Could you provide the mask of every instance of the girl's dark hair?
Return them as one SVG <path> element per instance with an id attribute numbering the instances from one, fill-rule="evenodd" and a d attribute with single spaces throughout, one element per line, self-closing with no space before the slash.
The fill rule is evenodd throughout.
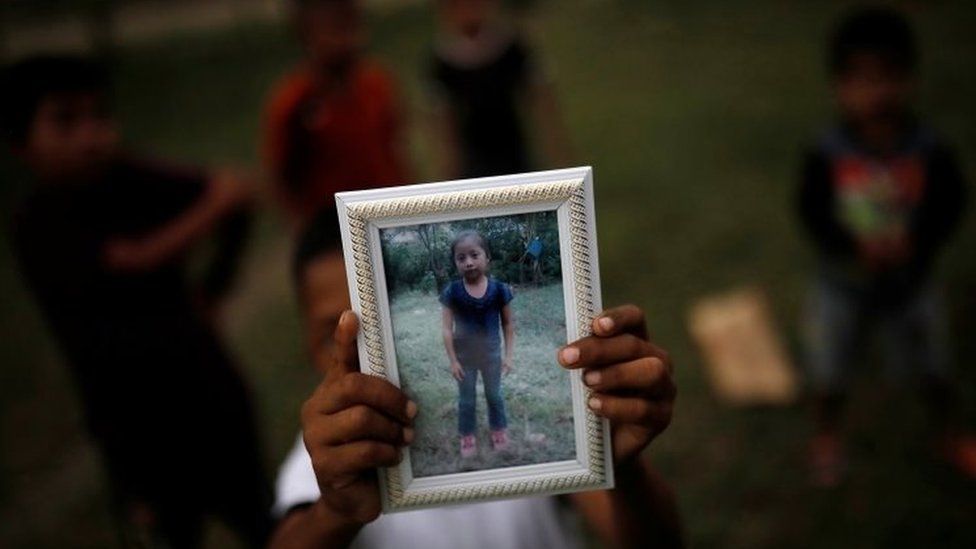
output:
<path id="1" fill-rule="evenodd" d="M 475 239 L 480 247 L 484 250 L 489 260 L 491 259 L 491 251 L 487 239 L 477 231 L 473 230 L 463 230 L 457 234 L 452 243 L 450 248 L 451 252 L 451 261 L 453 262 L 456 246 L 461 243 L 461 242 L 470 238 Z"/>
<path id="2" fill-rule="evenodd" d="M 855 54 L 866 53 L 878 55 L 897 69 L 907 72 L 913 71 L 916 65 L 917 55 L 915 39 L 911 26 L 906 18 L 896 10 L 884 7 L 869 7 L 854 10 L 845 16 L 835 30 L 831 39 L 827 61 L 830 72 L 834 75 L 842 74 L 848 67 L 850 60 Z"/>

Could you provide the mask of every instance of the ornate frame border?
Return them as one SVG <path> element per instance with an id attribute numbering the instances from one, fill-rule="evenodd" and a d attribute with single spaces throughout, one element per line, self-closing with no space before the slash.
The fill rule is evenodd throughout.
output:
<path id="1" fill-rule="evenodd" d="M 591 322 L 601 308 L 592 186 L 592 168 L 580 168 L 381 189 L 338 193 L 336 198 L 353 310 L 360 316 L 359 354 L 362 371 L 400 383 L 391 346 L 389 311 L 385 309 L 386 287 L 378 236 L 379 228 L 453 219 L 533 211 L 556 210 L 558 214 L 564 284 L 572 286 L 571 310 L 567 301 L 567 336 L 570 341 L 589 335 Z M 427 486 L 413 488 L 408 458 L 398 467 L 385 468 L 380 475 L 384 512 L 391 512 L 446 504 L 613 487 L 613 477 L 608 424 L 584 406 L 590 392 L 580 380 L 579 372 L 570 372 L 574 402 L 574 423 L 584 425 L 575 431 L 586 436 L 586 455 L 580 457 L 578 449 L 576 462 L 559 462 L 420 478 Z"/>

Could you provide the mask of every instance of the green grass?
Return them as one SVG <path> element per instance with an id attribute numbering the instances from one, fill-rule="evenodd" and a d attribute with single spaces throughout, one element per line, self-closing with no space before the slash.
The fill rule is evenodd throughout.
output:
<path id="1" fill-rule="evenodd" d="M 806 483 L 802 448 L 810 430 L 806 407 L 752 410 L 729 409 L 712 398 L 684 324 L 687 307 L 702 295 L 746 283 L 764 287 L 792 351 L 798 351 L 797 324 L 812 262 L 790 206 L 800 148 L 831 116 L 830 96 L 822 73 L 822 43 L 832 19 L 852 2 L 737 2 L 539 1 L 526 24 L 554 78 L 580 163 L 593 164 L 604 302 L 632 301 L 646 308 L 651 333 L 675 358 L 679 395 L 673 424 L 647 451 L 676 490 L 691 545 L 699 547 L 976 547 L 976 486 L 955 475 L 930 456 L 927 420 L 914 387 L 879 385 L 876 365 L 869 363 L 857 377 L 847 418 L 852 474 L 849 482 L 834 491 L 817 491 Z M 105 547 L 114 544 L 100 464 L 85 436 L 70 377 L 18 275 L 7 246 L 0 246 L 0 545 L 16 547 Z M 183 161 L 255 166 L 260 107 L 270 85 L 298 56 L 286 29 L 254 25 L 221 32 L 184 35 L 120 52 L 118 101 L 128 139 L 136 148 Z M 228 318 L 229 339 L 251 382 L 261 415 L 269 472 L 273 473 L 298 429 L 298 407 L 317 381 L 302 352 L 300 326 L 287 275 L 287 236 L 273 213 L 263 217 L 247 263 L 246 280 Z M 976 34 L 972 33 L 976 4 L 960 0 L 899 3 L 915 20 L 923 53 L 918 90 L 919 109 L 956 147 L 969 182 L 976 180 Z M 372 48 L 400 77 L 411 116 L 410 145 L 419 180 L 429 176 L 434 147 L 425 125 L 420 68 L 433 20 L 423 7 L 385 11 L 372 22 Z M 939 267 L 948 292 L 964 419 L 976 425 L 976 337 L 976 216 L 970 214 Z M 24 189 L 10 167 L 0 167 L 0 206 L 5 244 L 13 207 Z M 211 546 L 232 546 L 227 535 L 210 533 Z"/>
<path id="2" fill-rule="evenodd" d="M 566 334 L 562 284 L 553 284 L 538 288 L 517 288 L 511 305 L 516 324 L 513 372 L 502 379 L 511 443 L 510 448 L 503 452 L 492 451 L 482 381 L 478 385 L 477 411 L 479 454 L 471 459 L 460 459 L 457 425 L 457 384 L 451 375 L 441 334 L 440 305 L 436 295 L 412 292 L 397 296 L 392 300 L 391 309 L 400 381 L 408 395 L 418 403 L 419 412 L 416 423 L 416 440 L 411 446 L 411 463 L 416 477 L 574 459 L 575 445 L 569 375 L 555 360 L 556 350 L 566 342 Z"/>

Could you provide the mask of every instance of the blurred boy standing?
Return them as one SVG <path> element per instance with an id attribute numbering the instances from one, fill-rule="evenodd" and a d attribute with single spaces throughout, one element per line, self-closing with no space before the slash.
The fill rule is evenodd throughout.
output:
<path id="1" fill-rule="evenodd" d="M 334 207 L 333 194 L 338 191 L 385 186 L 406 183 L 407 170 L 401 149 L 401 116 L 397 92 L 393 77 L 375 61 L 361 54 L 366 35 L 362 10 L 357 0 L 294 0 L 294 24 L 306 54 L 304 64 L 276 85 L 266 109 L 264 145 L 266 158 L 275 186 L 276 195 L 293 222 L 300 228 L 308 224 L 321 207 Z"/>
<path id="2" fill-rule="evenodd" d="M 888 366 L 901 371 L 912 369 L 920 373 L 924 392 L 939 425 L 939 444 L 947 459 L 967 475 L 976 477 L 976 441 L 955 431 L 950 424 L 952 394 L 945 326 L 945 313 L 932 272 L 937 255 L 959 223 L 965 198 L 963 177 L 952 152 L 913 114 L 911 97 L 917 53 L 909 24 L 897 12 L 875 7 L 854 12 L 839 25 L 830 47 L 829 63 L 840 120 L 805 156 L 799 198 L 800 217 L 819 253 L 821 265 L 812 297 L 809 363 L 817 396 L 818 432 L 811 444 L 811 463 L 816 484 L 835 485 L 842 479 L 845 458 L 838 431 L 840 410 L 852 364 L 870 332 L 879 332 Z"/>
<path id="3" fill-rule="evenodd" d="M 431 90 L 435 128 L 440 140 L 443 176 L 449 178 L 490 176 L 528 171 L 541 163 L 564 166 L 571 156 L 568 137 L 560 116 L 552 86 L 533 52 L 519 32 L 504 20 L 498 0 L 437 0 L 439 35 L 431 56 L 426 76 Z M 542 163 L 532 151 L 534 144 L 539 145 Z"/>
<path id="4" fill-rule="evenodd" d="M 249 395 L 240 376 L 210 323 L 210 314 L 228 289 L 247 227 L 248 189 L 233 177 L 181 170 L 132 158 L 121 151 L 110 107 L 108 77 L 101 67 L 80 57 L 43 57 L 24 60 L 3 72 L 2 127 L 16 156 L 22 159 L 38 184 L 16 217 L 12 233 L 23 273 L 72 370 L 84 404 L 88 426 L 102 452 L 129 542 L 185 547 L 199 544 L 204 515 L 220 516 L 252 546 L 262 546 L 270 528 L 267 513 L 271 493 L 263 471 Z M 220 234 L 215 259 L 198 290 L 185 275 L 184 254 L 192 245 L 217 229 Z"/>

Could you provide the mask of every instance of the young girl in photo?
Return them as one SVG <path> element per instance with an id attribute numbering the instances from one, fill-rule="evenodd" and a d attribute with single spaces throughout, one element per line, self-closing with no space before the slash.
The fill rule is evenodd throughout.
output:
<path id="1" fill-rule="evenodd" d="M 504 450 L 508 447 L 507 422 L 504 399 L 501 389 L 501 376 L 511 371 L 514 345 L 514 323 L 510 305 L 513 295 L 509 286 L 489 277 L 490 250 L 484 237 L 476 231 L 463 231 L 457 235 L 451 246 L 451 256 L 460 276 L 446 287 L 439 298 L 442 305 L 442 333 L 452 375 L 458 381 L 458 424 L 461 457 L 468 458 L 477 454 L 476 424 L 476 384 L 479 371 L 482 377 L 487 404 L 492 446 L 496 450 Z M 501 332 L 504 332 L 504 357 L 501 353 Z"/>

